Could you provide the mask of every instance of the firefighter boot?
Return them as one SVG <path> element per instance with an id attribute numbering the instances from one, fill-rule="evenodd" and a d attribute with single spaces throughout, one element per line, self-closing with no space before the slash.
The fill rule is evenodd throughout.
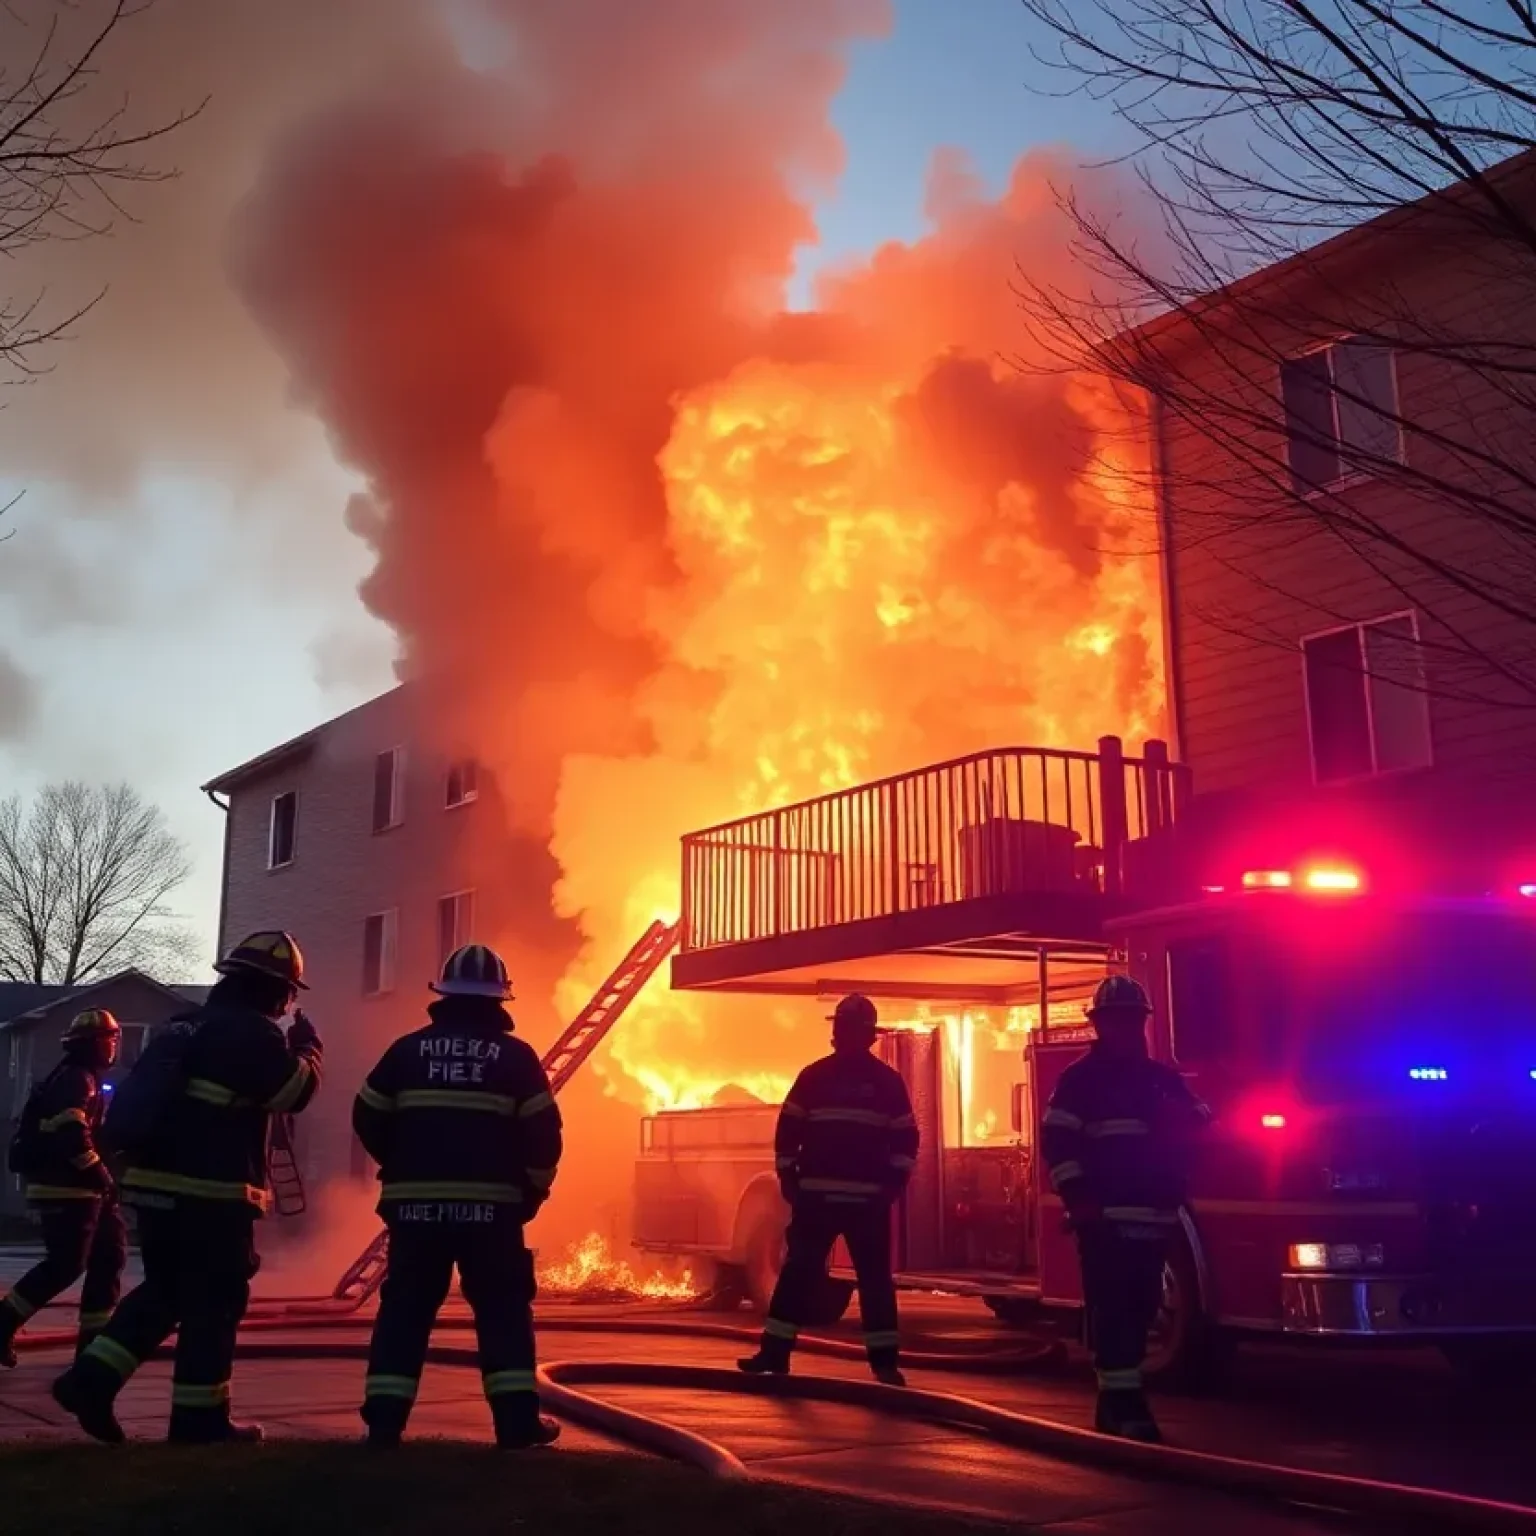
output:
<path id="1" fill-rule="evenodd" d="M 264 1439 L 264 1429 L 260 1424 L 231 1421 L 226 1410 L 172 1406 L 167 1440 L 175 1444 L 260 1444 Z"/>
<path id="2" fill-rule="evenodd" d="M 1138 1388 L 1102 1389 L 1097 1398 L 1094 1428 L 1101 1433 L 1151 1444 L 1161 1443 L 1162 1435 L 1142 1391 Z"/>
<path id="3" fill-rule="evenodd" d="M 126 1440 L 126 1435 L 115 1415 L 114 1402 L 118 1383 L 111 1375 L 89 1360 L 74 1364 L 52 1383 L 51 1393 L 56 1403 L 76 1420 L 86 1434 L 103 1443 L 120 1444 Z"/>
<path id="4" fill-rule="evenodd" d="M 367 1398 L 359 1412 L 367 1428 L 366 1444 L 373 1449 L 393 1449 L 400 1445 L 408 1419 L 411 1404 L 407 1399 Z"/>
<path id="5" fill-rule="evenodd" d="M 525 1400 L 521 1402 L 511 1399 L 493 1400 L 491 1405 L 497 1448 L 519 1450 L 551 1445 L 559 1438 L 561 1427 L 555 1420 L 539 1413 L 536 1399 L 523 1394 Z"/>
<path id="6" fill-rule="evenodd" d="M 0 1369 L 10 1369 L 18 1366 L 18 1357 L 14 1347 L 14 1338 L 21 1325 L 21 1320 L 11 1308 L 0 1306 Z"/>
<path id="7" fill-rule="evenodd" d="M 871 1362 L 872 1373 L 877 1381 L 885 1385 L 895 1387 L 905 1387 L 907 1383 L 904 1374 L 894 1362 L 875 1363 Z"/>

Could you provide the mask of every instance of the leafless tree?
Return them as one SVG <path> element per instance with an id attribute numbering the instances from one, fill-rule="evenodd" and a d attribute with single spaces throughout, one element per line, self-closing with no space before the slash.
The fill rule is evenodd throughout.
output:
<path id="1" fill-rule="evenodd" d="M 168 899 L 191 871 L 184 845 L 166 828 L 162 813 L 126 784 L 94 786 L 72 781 L 45 786 L 29 805 L 14 796 L 0 803 L 0 975 L 16 981 L 75 984 L 135 965 L 163 980 L 180 979 L 190 955 L 189 934 L 166 906 Z"/>
<path id="2" fill-rule="evenodd" d="M 113 37 L 148 11 L 154 0 L 0 0 L 0 257 L 14 257 L 42 243 L 103 235 L 124 211 L 119 199 L 125 185 L 162 180 L 171 173 L 150 165 L 144 157 L 147 147 L 180 127 L 202 107 L 150 123 L 135 122 L 126 99 L 114 92 L 103 70 Z M 34 374 L 42 365 L 47 343 L 58 339 L 101 298 L 98 294 L 53 311 L 42 294 L 0 295 L 0 361 L 14 377 Z"/>
<path id="3" fill-rule="evenodd" d="M 1037 56 L 1066 88 L 1103 97 L 1119 117 L 1151 221 L 1062 189 L 1087 276 L 1078 291 L 1019 280 L 1026 311 L 1060 363 L 1084 364 L 1157 399 L 1161 432 L 1199 433 L 1213 449 L 1169 484 L 1167 461 L 1152 464 L 1176 509 L 1173 534 L 1246 581 L 1255 601 L 1205 618 L 1228 634 L 1295 645 L 1295 633 L 1267 635 L 1253 617 L 1266 590 L 1312 606 L 1318 626 L 1355 619 L 1294 579 L 1297 559 L 1346 561 L 1423 615 L 1433 688 L 1482 702 L 1536 708 L 1536 53 L 1536 10 L 1528 0 L 1021 0 L 1051 40 Z M 1311 375 L 1296 360 L 1347 338 Z M 1376 219 L 1369 245 L 1349 231 Z"/>

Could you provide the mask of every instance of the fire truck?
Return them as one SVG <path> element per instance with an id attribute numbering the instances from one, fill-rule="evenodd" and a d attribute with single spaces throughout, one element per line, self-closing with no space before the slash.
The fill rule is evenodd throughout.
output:
<path id="1" fill-rule="evenodd" d="M 1149 1368 L 1168 1381 L 1211 1378 L 1239 1338 L 1258 1335 L 1434 1343 L 1466 1370 L 1495 1369 L 1536 1342 L 1536 883 L 1445 894 L 1412 877 L 1387 836 L 1362 859 L 1291 836 L 1294 858 L 1254 863 L 1186 837 L 1188 778 L 1156 742 L 1132 759 L 1109 737 L 1094 755 L 1019 748 L 977 755 L 697 833 L 684 840 L 684 911 L 673 986 L 805 998 L 808 1009 L 854 989 L 876 997 L 887 1025 L 878 1048 L 907 1081 L 923 1138 L 919 1164 L 892 1220 L 900 1285 L 979 1298 L 1007 1323 L 1075 1325 L 1082 1307 L 1076 1252 L 1037 1152 L 1038 1124 L 1058 1077 L 1091 1039 L 1083 1004 L 1111 969 L 1136 975 L 1155 1002 L 1148 1043 L 1215 1111 L 1168 1263 Z M 765 1305 L 781 1262 L 786 1214 L 773 1171 L 774 1105 L 739 1103 L 655 1115 L 644 1121 L 635 1181 L 634 1243 L 643 1250 L 712 1261 L 725 1294 Z M 833 1255 L 822 1320 L 840 1317 L 853 1292 L 845 1253 Z"/>

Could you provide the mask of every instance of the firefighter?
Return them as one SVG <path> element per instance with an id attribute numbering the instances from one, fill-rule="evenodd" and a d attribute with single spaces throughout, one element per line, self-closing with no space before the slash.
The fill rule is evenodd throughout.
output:
<path id="1" fill-rule="evenodd" d="M 97 1146 L 105 1099 L 100 1077 L 117 1060 L 122 1031 L 111 1011 L 91 1008 L 76 1014 L 62 1037 L 62 1059 L 29 1098 L 22 1115 L 13 1158 L 27 1182 L 27 1200 L 38 1210 L 46 1257 L 21 1277 L 0 1306 L 0 1365 L 16 1366 L 13 1338 L 28 1318 L 84 1276 L 79 1306 L 77 1350 L 84 1350 L 107 1320 L 118 1299 L 127 1250 L 126 1232 L 113 1181 Z"/>
<path id="2" fill-rule="evenodd" d="M 400 1443 L 414 1402 L 432 1328 L 449 1291 L 455 1267 L 475 1322 L 483 1387 L 490 1406 L 498 1447 L 520 1449 L 551 1444 L 560 1426 L 542 1415 L 535 1383 L 534 1266 L 523 1232 L 548 1197 L 562 1152 L 562 1121 L 547 1077 L 535 1051 L 517 1035 L 505 1004 L 512 996 L 506 966 L 493 949 L 471 943 L 450 955 L 436 983 L 426 1026 L 394 1042 L 368 1076 L 353 1105 L 353 1129 L 379 1167 L 379 1213 L 389 1229 L 388 1266 L 372 1338 L 361 1414 L 370 1446 L 392 1447 Z"/>
<path id="3" fill-rule="evenodd" d="M 267 1161 L 271 1115 L 297 1113 L 311 1101 L 320 1083 L 322 1048 L 315 1030 L 301 1012 L 284 1035 L 280 1023 L 304 987 L 302 954 L 291 935 L 268 930 L 243 939 L 214 967 L 221 976 L 198 1011 L 173 1022 L 167 1043 L 180 1042 L 179 1070 L 148 1142 L 130 1152 L 120 1183 L 124 1201 L 135 1208 L 144 1276 L 69 1370 L 54 1383 L 53 1397 L 92 1437 L 115 1444 L 125 1437 L 113 1409 L 117 1392 L 173 1331 L 177 1332 L 168 1438 L 191 1443 L 259 1441 L 261 1426 L 235 1423 L 230 1419 L 230 1385 L 237 1333 L 257 1266 L 253 1224 L 268 1208 Z M 135 1075 L 149 1066 L 147 1052 Z"/>
<path id="4" fill-rule="evenodd" d="M 844 1237 L 856 1273 L 867 1356 L 875 1378 L 889 1385 L 905 1385 L 899 1366 L 897 1306 L 890 1245 L 891 1209 L 909 1181 L 918 1150 L 918 1132 L 907 1090 L 900 1075 L 871 1054 L 877 1037 L 877 1009 L 867 997 L 855 994 L 842 998 L 831 1017 L 833 1053 L 802 1070 L 782 1105 L 776 1132 L 776 1161 L 781 1190 L 791 1209 L 785 1264 L 773 1294 L 758 1353 L 737 1363 L 746 1374 L 786 1373 L 799 1328 L 812 1319 L 834 1243 Z"/>
<path id="5" fill-rule="evenodd" d="M 1162 1438 L 1143 1393 L 1142 1370 L 1148 1332 L 1160 1305 L 1165 1256 L 1185 1197 L 1185 1162 L 1189 1133 L 1211 1116 L 1174 1069 L 1149 1058 L 1145 1028 L 1153 1008 L 1144 989 L 1131 977 L 1116 974 L 1100 982 L 1087 1014 L 1098 1036 L 1089 1052 L 1064 1070 L 1042 1120 L 1041 1149 L 1053 1187 L 1061 1197 L 1079 1249 L 1089 1342 L 1097 1375 L 1096 1429 L 1105 1433 L 1154 1443 Z"/>

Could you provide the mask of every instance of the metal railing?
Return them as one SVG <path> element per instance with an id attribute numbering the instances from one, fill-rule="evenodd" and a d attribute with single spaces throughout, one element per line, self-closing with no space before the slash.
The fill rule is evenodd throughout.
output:
<path id="1" fill-rule="evenodd" d="M 1104 737 L 1097 753 L 1022 747 L 999 748 L 908 772 L 688 834 L 683 840 L 681 949 L 692 951 L 887 916 L 980 897 L 1059 891 L 1117 892 L 1122 845 L 1175 822 L 1188 792 L 1188 770 L 1169 762 L 1165 744 L 1149 741 L 1141 758 L 1125 758 L 1118 737 Z"/>

